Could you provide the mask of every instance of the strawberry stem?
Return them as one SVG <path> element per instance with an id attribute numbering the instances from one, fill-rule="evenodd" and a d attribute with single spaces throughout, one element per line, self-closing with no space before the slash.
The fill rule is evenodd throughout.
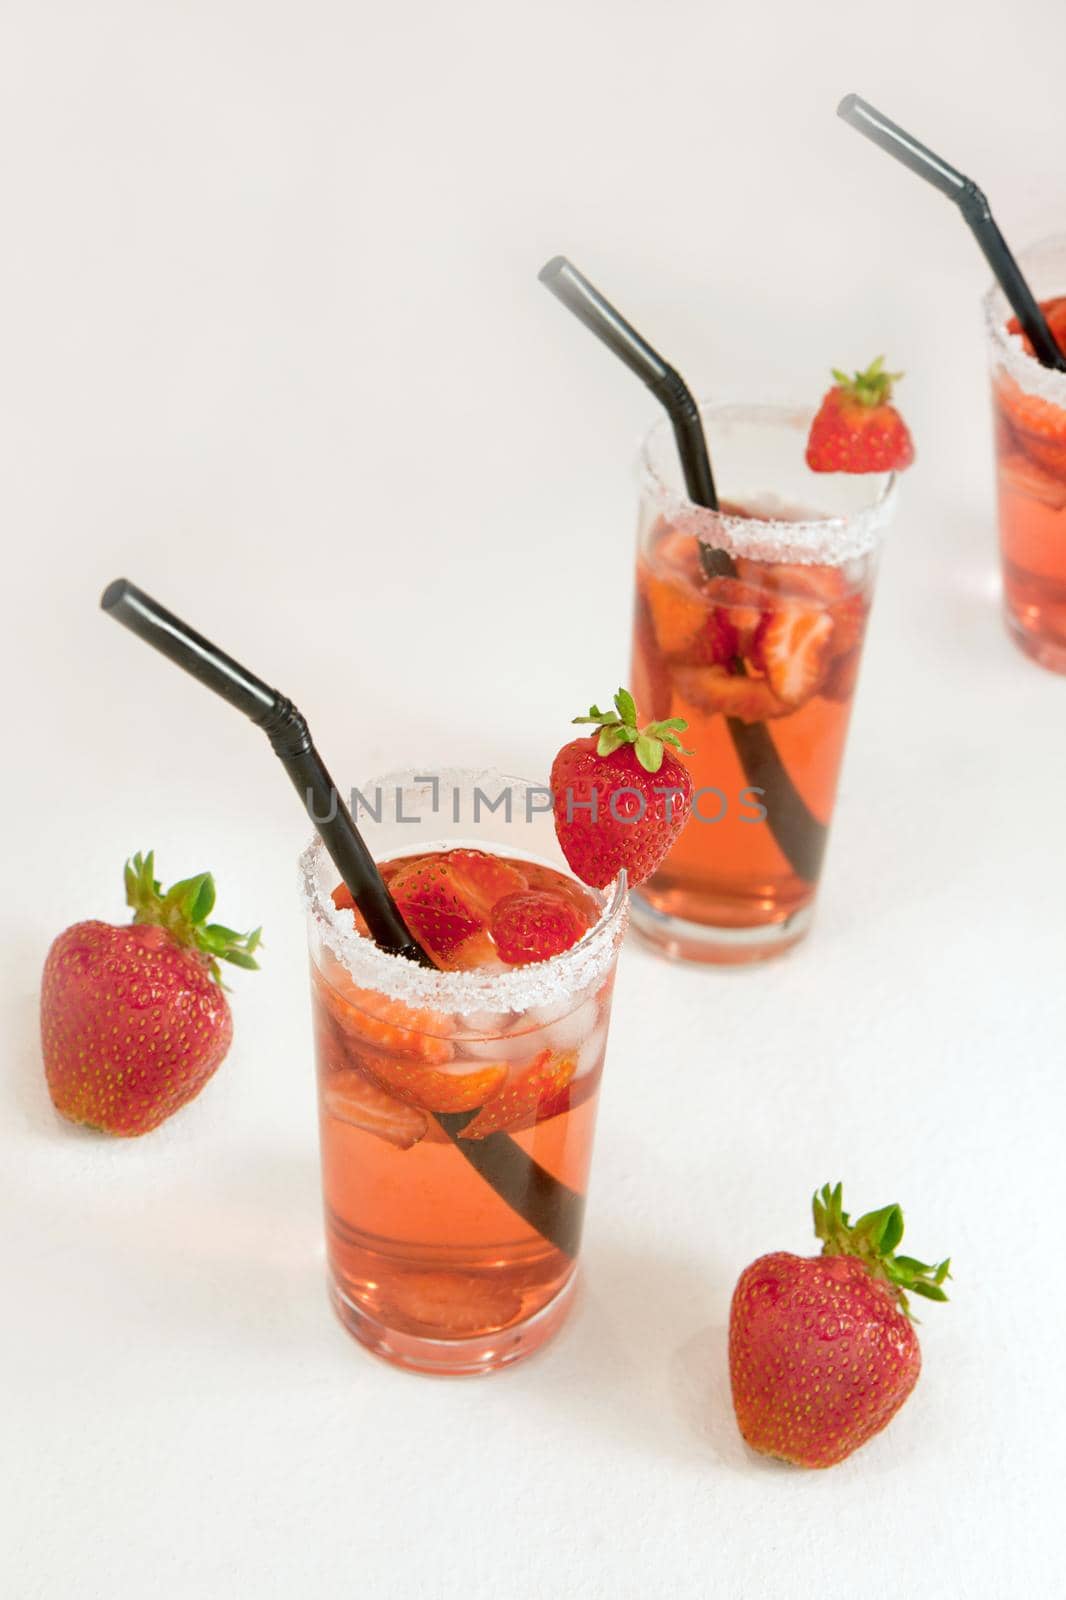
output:
<path id="1" fill-rule="evenodd" d="M 822 1255 L 848 1255 L 860 1258 L 872 1274 L 890 1283 L 896 1291 L 902 1309 L 909 1317 L 908 1292 L 930 1300 L 945 1302 L 948 1297 L 942 1286 L 950 1274 L 950 1257 L 934 1265 L 895 1253 L 905 1231 L 901 1208 L 895 1204 L 865 1214 L 852 1223 L 842 1204 L 842 1185 L 838 1182 L 834 1188 L 827 1184 L 812 1197 L 815 1235 L 823 1242 Z"/>
<path id="2" fill-rule="evenodd" d="M 863 371 L 857 371 L 851 376 L 836 368 L 830 369 L 838 387 L 849 400 L 864 407 L 873 408 L 890 402 L 894 384 L 904 377 L 903 372 L 889 373 L 884 371 L 884 357 L 880 356 Z"/>
<path id="3" fill-rule="evenodd" d="M 597 742 L 597 754 L 604 758 L 626 743 L 633 746 L 637 760 L 650 774 L 660 771 L 667 745 L 687 755 L 694 754 L 680 743 L 676 733 L 687 730 L 687 719 L 677 717 L 651 722 L 640 728 L 636 704 L 631 693 L 626 688 L 619 688 L 614 698 L 615 712 L 602 712 L 595 703 L 590 708 L 588 715 L 572 719 L 574 724 L 598 724 L 601 730 Z"/>
<path id="4" fill-rule="evenodd" d="M 127 903 L 134 912 L 133 923 L 161 926 L 181 945 L 197 951 L 205 957 L 211 977 L 222 987 L 219 960 L 250 970 L 259 970 L 253 953 L 261 944 L 261 927 L 243 935 L 219 923 L 207 924 L 206 919 L 214 906 L 216 895 L 214 880 L 210 873 L 202 873 L 178 882 L 165 892 L 154 876 L 154 850 L 144 855 L 137 853 L 126 863 L 124 872 Z"/>

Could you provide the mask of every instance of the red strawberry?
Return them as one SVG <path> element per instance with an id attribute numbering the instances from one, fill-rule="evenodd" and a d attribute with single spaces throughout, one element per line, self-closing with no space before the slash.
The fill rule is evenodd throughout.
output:
<path id="1" fill-rule="evenodd" d="M 805 606 L 788 606 L 765 614 L 753 647 L 753 655 L 757 665 L 764 672 L 775 695 L 790 708 L 798 707 L 815 693 L 824 676 L 829 655 L 833 623 L 828 613 Z"/>
<path id="2" fill-rule="evenodd" d="M 617 714 L 600 712 L 596 706 L 574 722 L 599 724 L 599 733 L 571 741 L 557 753 L 551 772 L 556 834 L 566 859 L 577 876 L 597 889 L 607 886 L 624 867 L 631 888 L 642 882 L 659 866 L 689 817 L 693 784 L 687 769 L 667 747 L 683 750 L 675 733 L 688 727 L 684 718 L 669 718 L 638 729 L 636 705 L 628 691 L 620 689 L 614 699 Z"/>
<path id="3" fill-rule="evenodd" d="M 718 712 L 748 724 L 760 722 L 787 714 L 791 707 L 780 700 L 766 678 L 731 673 L 726 667 L 717 666 L 705 668 L 676 668 L 675 681 L 679 695 L 693 707 L 702 712 L 713 714 Z"/>
<path id="4" fill-rule="evenodd" d="M 824 1242 L 821 1257 L 803 1258 L 781 1252 L 761 1257 L 742 1273 L 733 1295 L 729 1334 L 729 1358 L 734 1406 L 740 1431 L 751 1448 L 801 1466 L 826 1468 L 844 1459 L 886 1425 L 914 1389 L 920 1370 L 920 1349 L 908 1312 L 906 1292 L 943 1302 L 948 1260 L 934 1267 L 894 1253 L 903 1235 L 903 1216 L 896 1204 L 865 1215 L 852 1224 L 842 1209 L 841 1185 L 826 1187 L 814 1199 L 815 1232 Z"/>
<path id="5" fill-rule="evenodd" d="M 446 852 L 447 862 L 460 876 L 480 910 L 487 914 L 502 897 L 521 892 L 528 886 L 528 880 L 521 870 L 495 856 L 474 848 L 460 848 Z"/>
<path id="6" fill-rule="evenodd" d="M 568 899 L 558 894 L 541 890 L 528 890 L 503 897 L 493 908 L 490 928 L 499 956 L 510 965 L 533 963 L 549 959 L 570 948 L 586 929 Z"/>
<path id="7" fill-rule="evenodd" d="M 468 1112 L 482 1105 L 501 1088 L 509 1072 L 506 1063 L 467 1062 L 447 1070 L 426 1066 L 408 1057 L 364 1052 L 357 1057 L 357 1064 L 386 1090 L 401 1100 L 434 1113 Z"/>
<path id="8" fill-rule="evenodd" d="M 116 1135 L 135 1136 L 152 1130 L 198 1093 L 225 1057 L 232 1039 L 232 1016 L 220 981 L 219 960 L 254 969 L 260 929 L 246 936 L 206 920 L 216 900 L 213 878 L 205 873 L 175 884 L 165 895 L 154 878 L 154 854 L 134 856 L 125 869 L 126 898 L 134 913 L 133 924 L 118 927 L 94 920 L 71 926 L 53 942 L 45 963 L 41 992 L 41 1035 L 46 1076 L 54 1105 L 68 1119 Z"/>
<path id="9" fill-rule="evenodd" d="M 422 858 L 402 869 L 391 879 L 390 888 L 399 910 L 415 937 L 437 961 L 448 964 L 463 943 L 486 928 L 487 921 L 480 904 L 475 903 L 468 887 L 445 857 Z"/>
<path id="10" fill-rule="evenodd" d="M 538 1110 L 556 1102 L 573 1077 L 577 1064 L 577 1056 L 572 1053 L 559 1054 L 546 1048 L 524 1067 L 519 1069 L 496 1095 L 492 1097 L 462 1130 L 460 1137 L 465 1140 L 479 1140 L 495 1132 L 531 1124 L 538 1119 Z"/>
<path id="11" fill-rule="evenodd" d="M 884 372 L 882 356 L 852 378 L 833 368 L 836 385 L 826 393 L 811 426 L 806 453 L 807 465 L 815 472 L 875 473 L 906 469 L 914 460 L 913 442 L 901 415 L 890 403 L 893 385 L 903 374 Z"/>
<path id="12" fill-rule="evenodd" d="M 705 587 L 706 600 L 710 606 L 717 653 L 708 660 L 726 664 L 736 655 L 746 655 L 750 649 L 768 601 L 766 594 L 757 584 L 730 577 L 720 577 L 709 580 Z M 731 656 L 725 653 L 732 644 Z"/>

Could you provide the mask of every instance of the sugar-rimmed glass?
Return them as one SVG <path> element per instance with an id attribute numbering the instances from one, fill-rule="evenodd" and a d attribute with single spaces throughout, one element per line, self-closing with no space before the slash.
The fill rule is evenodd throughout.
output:
<path id="1" fill-rule="evenodd" d="M 997 474 L 999 535 L 1002 562 L 1004 617 L 1008 632 L 1024 653 L 1051 671 L 1066 673 L 1066 373 L 1043 367 L 1028 351 L 1021 335 L 1007 331 L 1011 311 L 998 284 L 987 293 L 984 303 L 986 338 L 991 375 Z M 1018 260 L 1033 292 L 1041 302 L 1066 295 L 1066 235 L 1044 240 L 1022 253 Z M 1057 327 L 1066 327 L 1066 316 Z"/>
<path id="2" fill-rule="evenodd" d="M 359 1340 L 397 1365 L 438 1373 L 479 1373 L 527 1356 L 555 1332 L 566 1315 L 573 1288 L 616 960 L 627 916 L 624 876 L 600 896 L 600 919 L 573 948 L 548 961 L 515 968 L 432 971 L 387 954 L 356 933 L 351 914 L 333 906 L 336 871 L 316 839 L 300 857 L 308 916 L 330 1292 L 342 1321 Z M 361 786 L 352 810 L 376 860 L 466 846 L 569 874 L 554 836 L 547 789 L 494 772 L 443 771 L 432 775 L 397 773 Z M 544 1091 L 532 1114 L 486 1137 L 462 1137 L 478 1110 L 437 1109 L 476 1099 L 487 1084 L 500 1095 L 532 1070 Z"/>
<path id="3" fill-rule="evenodd" d="M 661 422 L 649 433 L 640 457 L 640 501 L 632 688 L 646 717 L 684 716 L 696 795 L 692 819 L 660 869 L 633 894 L 633 927 L 665 953 L 685 959 L 731 963 L 763 959 L 791 947 L 809 928 L 838 779 L 882 538 L 896 507 L 895 475 L 814 474 L 804 463 L 811 412 L 781 406 L 704 404 L 700 407 L 722 503 L 717 513 L 695 505 L 686 497 L 668 422 Z M 731 572 L 724 577 L 711 552 L 725 552 Z M 766 657 L 775 654 L 772 686 Z"/>

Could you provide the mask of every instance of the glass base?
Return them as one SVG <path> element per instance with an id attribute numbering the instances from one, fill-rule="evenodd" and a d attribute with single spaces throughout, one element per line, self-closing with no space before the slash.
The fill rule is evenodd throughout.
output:
<path id="1" fill-rule="evenodd" d="M 411 1371 L 440 1376 L 463 1376 L 487 1373 L 532 1356 L 556 1334 L 569 1313 L 578 1279 L 577 1268 L 550 1302 L 525 1321 L 491 1333 L 466 1338 L 436 1339 L 395 1331 L 346 1296 L 332 1276 L 328 1279 L 331 1302 L 346 1330 L 366 1348 L 389 1363 Z"/>
<path id="2" fill-rule="evenodd" d="M 1022 652 L 1045 669 L 1060 674 L 1066 674 L 1066 646 L 1043 636 L 1038 632 L 1031 630 L 1009 610 L 1005 608 L 1004 617 L 1009 635 Z"/>
<path id="3" fill-rule="evenodd" d="M 697 923 L 655 909 L 636 891 L 631 896 L 630 923 L 643 940 L 670 959 L 718 965 L 737 965 L 763 961 L 783 954 L 802 940 L 808 931 L 813 917 L 813 906 L 809 903 L 783 921 L 760 926 L 742 927 Z"/>

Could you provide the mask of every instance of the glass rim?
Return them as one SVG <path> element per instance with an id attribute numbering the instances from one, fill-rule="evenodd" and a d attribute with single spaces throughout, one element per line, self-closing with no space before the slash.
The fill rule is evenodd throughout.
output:
<path id="1" fill-rule="evenodd" d="M 556 1003 L 580 994 L 607 975 L 616 959 L 627 920 L 627 880 L 624 870 L 602 891 L 583 884 L 590 894 L 603 898 L 598 921 L 568 950 L 543 962 L 502 969 L 441 970 L 427 968 L 381 949 L 358 932 L 348 914 L 339 912 L 322 886 L 320 869 L 329 861 L 332 874 L 337 876 L 320 835 L 314 834 L 299 856 L 300 887 L 308 922 L 348 973 L 361 987 L 418 1008 L 458 1014 L 480 1011 L 521 1011 L 534 1006 Z M 545 786 L 492 769 L 442 768 L 434 774 L 443 785 L 451 780 L 497 781 L 526 790 L 544 792 Z M 366 793 L 374 786 L 412 788 L 416 774 L 413 769 L 390 772 L 366 780 L 358 787 Z M 473 838 L 443 841 L 443 848 L 484 847 Z M 427 837 L 426 848 L 434 848 L 434 841 Z M 531 849 L 529 858 L 541 861 Z"/>
<path id="2" fill-rule="evenodd" d="M 998 282 L 993 281 L 981 300 L 989 349 L 998 364 L 1025 392 L 1048 400 L 1066 410 L 1066 374 L 1043 366 L 1026 348 L 1021 334 L 1009 333 L 1007 329 L 1010 306 Z M 1066 296 L 1066 234 L 1051 234 L 1032 242 L 1018 253 L 1019 265 L 1032 267 L 1034 258 L 1043 252 L 1058 248 L 1063 254 L 1063 286 L 1061 292 Z"/>
<path id="3" fill-rule="evenodd" d="M 741 557 L 812 564 L 836 564 L 874 552 L 895 513 L 899 476 L 896 472 L 869 474 L 877 483 L 869 502 L 852 512 L 793 520 L 772 514 L 740 514 L 712 510 L 698 505 L 667 483 L 653 461 L 652 446 L 672 424 L 663 416 L 642 437 L 638 458 L 638 476 L 642 492 L 655 499 L 675 524 L 707 544 Z M 808 430 L 816 411 L 809 406 L 759 402 L 722 403 L 703 397 L 696 401 L 701 418 L 756 424 L 775 424 L 784 428 Z"/>

